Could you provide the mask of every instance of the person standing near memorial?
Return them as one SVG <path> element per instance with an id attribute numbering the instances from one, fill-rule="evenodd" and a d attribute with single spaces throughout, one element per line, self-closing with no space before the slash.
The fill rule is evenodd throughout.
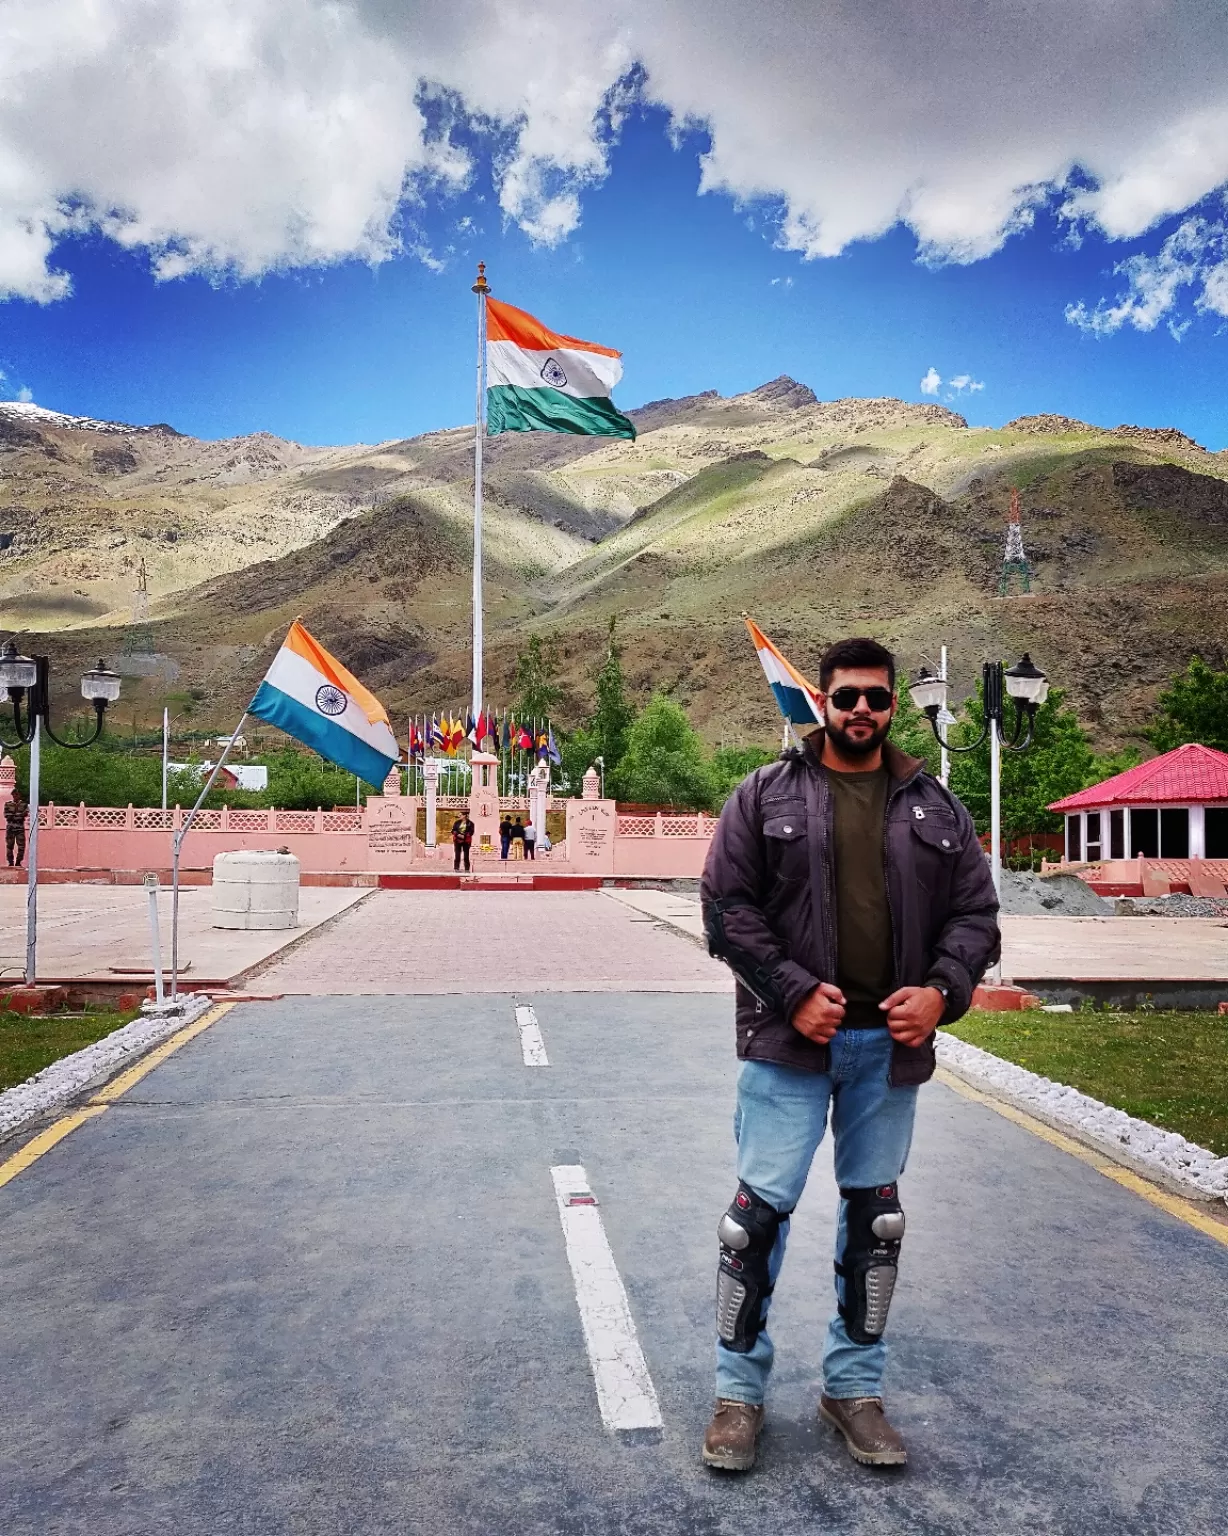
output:
<path id="1" fill-rule="evenodd" d="M 462 858 L 466 872 L 470 871 L 470 851 L 476 828 L 467 812 L 462 816 L 457 818 L 452 825 L 451 833 L 454 846 L 454 870 L 460 871 Z"/>
<path id="2" fill-rule="evenodd" d="M 962 1016 L 985 969 L 999 956 L 998 901 L 971 817 L 955 796 L 886 739 L 898 704 L 893 655 L 872 639 L 849 639 L 831 646 L 821 658 L 819 703 L 827 723 L 778 761 L 752 773 L 726 803 L 706 862 L 700 894 L 710 952 L 728 963 L 736 977 L 738 1190 L 718 1226 L 716 1405 L 701 1448 L 707 1466 L 742 1472 L 753 1467 L 775 1347 L 766 1330 L 769 1300 L 781 1269 L 789 1226 L 830 1114 L 840 1198 L 835 1261 L 836 1312 L 827 1328 L 819 1418 L 841 1434 L 856 1461 L 876 1466 L 905 1464 L 906 1446 L 884 1412 L 880 1388 L 887 1356 L 884 1334 L 906 1224 L 898 1190 L 910 1146 L 918 1087 L 935 1069 L 934 1032 Z"/>
<path id="3" fill-rule="evenodd" d="M 531 818 L 524 828 L 524 853 L 526 859 L 535 860 L 535 855 L 537 839 L 537 830 L 534 822 Z"/>
<path id="4" fill-rule="evenodd" d="M 500 850 L 500 857 L 502 861 L 508 861 L 509 851 L 512 833 L 512 824 L 510 819 L 506 814 L 499 823 Z"/>
<path id="5" fill-rule="evenodd" d="M 26 825 L 27 803 L 23 793 L 19 787 L 15 786 L 4 808 L 6 857 L 8 866 L 20 867 L 24 860 L 26 848 Z"/>

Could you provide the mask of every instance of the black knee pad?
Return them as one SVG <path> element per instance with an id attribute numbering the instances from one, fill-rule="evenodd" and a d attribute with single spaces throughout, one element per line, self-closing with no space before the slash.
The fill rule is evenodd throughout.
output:
<path id="1" fill-rule="evenodd" d="M 769 1259 L 780 1225 L 792 1212 L 780 1212 L 759 1198 L 744 1182 L 740 1182 L 736 1196 L 717 1227 L 720 1246 L 717 1294 L 717 1335 L 730 1351 L 745 1353 L 752 1349 L 764 1325 L 764 1311 L 772 1289 L 769 1272 Z"/>
<path id="2" fill-rule="evenodd" d="M 869 1188 L 842 1188 L 840 1192 L 846 1203 L 846 1239 L 842 1260 L 835 1264 L 836 1273 L 844 1279 L 844 1299 L 839 1309 L 851 1341 L 868 1346 L 878 1342 L 884 1330 L 898 1272 L 898 1257 L 906 1223 L 895 1183 Z"/>

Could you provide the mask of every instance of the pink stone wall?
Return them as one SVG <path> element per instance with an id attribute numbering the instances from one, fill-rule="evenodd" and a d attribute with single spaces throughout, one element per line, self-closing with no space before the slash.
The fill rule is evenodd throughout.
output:
<path id="1" fill-rule="evenodd" d="M 285 848 L 298 857 L 303 875 L 355 875 L 452 866 L 451 845 L 428 851 L 414 836 L 418 797 L 371 797 L 364 810 L 315 811 L 206 811 L 199 813 L 184 843 L 180 867 L 186 872 L 209 871 L 218 852 Z M 552 804 L 567 809 L 567 840 L 536 861 L 544 871 L 630 878 L 696 878 L 701 872 L 716 822 L 707 815 L 619 816 L 613 801 L 573 799 Z M 171 866 L 173 830 L 182 825 L 182 813 L 177 810 L 44 806 L 40 815 L 39 866 L 47 872 L 164 870 Z M 508 868 L 496 858 L 474 856 L 474 868 Z"/>

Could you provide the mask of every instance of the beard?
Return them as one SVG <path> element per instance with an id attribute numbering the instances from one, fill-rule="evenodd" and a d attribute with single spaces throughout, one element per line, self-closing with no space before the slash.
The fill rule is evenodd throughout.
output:
<path id="1" fill-rule="evenodd" d="M 869 756 L 879 748 L 888 736 L 891 724 L 890 720 L 880 727 L 876 727 L 867 734 L 849 735 L 847 729 L 836 725 L 829 719 L 826 725 L 826 734 L 841 754 L 849 758 L 856 758 Z"/>

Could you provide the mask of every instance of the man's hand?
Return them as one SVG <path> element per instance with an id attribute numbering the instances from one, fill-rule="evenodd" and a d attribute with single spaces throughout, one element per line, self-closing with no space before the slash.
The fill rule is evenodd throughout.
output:
<path id="1" fill-rule="evenodd" d="M 835 1035 L 843 1019 L 845 1010 L 845 999 L 841 990 L 834 984 L 823 982 L 808 994 L 792 1015 L 791 1024 L 804 1036 L 819 1044 L 828 1043 Z"/>
<path id="2" fill-rule="evenodd" d="M 880 1003 L 879 1007 L 887 1013 L 887 1026 L 893 1039 L 904 1045 L 917 1046 L 923 1043 L 935 1030 L 945 1011 L 946 1001 L 942 993 L 935 987 L 906 986 L 898 989 Z"/>

